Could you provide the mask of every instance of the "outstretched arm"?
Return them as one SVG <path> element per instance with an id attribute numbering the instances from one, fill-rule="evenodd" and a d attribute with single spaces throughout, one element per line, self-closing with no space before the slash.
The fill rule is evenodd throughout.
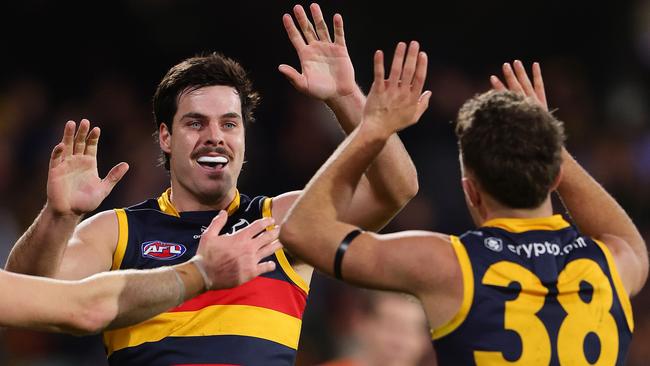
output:
<path id="1" fill-rule="evenodd" d="M 75 121 L 68 121 L 65 126 L 62 141 L 53 149 L 49 165 L 47 189 L 47 201 L 44 208 L 30 227 L 16 243 L 9 256 L 6 267 L 9 271 L 42 276 L 55 276 L 59 268 L 68 242 L 83 214 L 94 211 L 128 170 L 127 163 L 121 163 L 112 168 L 104 180 L 98 177 L 96 154 L 101 130 L 97 127 L 90 129 L 90 122 L 84 118 L 80 123 L 75 135 Z"/>
<path id="2" fill-rule="evenodd" d="M 346 222 L 342 215 L 355 192 L 364 172 L 382 150 L 390 136 L 396 132 L 416 122 L 427 107 L 427 101 L 421 93 L 426 73 L 426 55 L 411 46 L 404 61 L 404 43 L 397 47 L 389 79 L 384 81 L 383 53 L 377 51 L 374 62 L 375 78 L 365 107 L 362 123 L 345 140 L 311 180 L 295 203 L 281 227 L 280 239 L 289 250 L 325 273 L 333 274 L 334 258 L 339 242 L 356 227 Z M 431 233 L 404 233 L 382 236 L 364 232 L 351 244 L 349 256 L 342 263 L 343 276 L 346 280 L 368 286 L 413 292 L 417 281 L 404 273 L 413 274 L 415 268 L 428 268 L 417 266 L 417 259 L 430 258 L 421 251 L 432 246 L 424 244 L 436 235 Z M 421 249 L 412 251 L 414 245 Z"/>
<path id="3" fill-rule="evenodd" d="M 338 14 L 333 16 L 334 39 L 332 40 L 321 10 L 317 4 L 312 4 L 310 8 L 315 27 L 311 23 L 301 5 L 294 6 L 294 14 L 301 31 L 299 31 L 290 15 L 285 14 L 282 21 L 300 60 L 301 74 L 289 65 L 280 65 L 279 69 L 298 90 L 307 95 L 325 101 L 334 112 L 344 131 L 350 134 L 361 120 L 366 99 L 356 83 L 352 64 L 346 47 L 342 17 Z M 367 229 L 378 230 L 386 224 L 418 191 L 417 173 L 411 160 L 397 134 L 392 134 L 365 173 L 342 214 L 345 219 Z M 410 47 L 417 54 L 419 45 L 414 41 Z M 406 67 L 412 71 L 415 66 L 414 62 Z M 429 99 L 428 92 L 423 98 Z M 291 202 L 283 206 L 289 207 Z M 273 207 L 283 207 L 279 204 Z"/>
<path id="4" fill-rule="evenodd" d="M 117 328 L 137 323 L 177 305 L 207 290 L 230 288 L 241 284 L 261 274 L 274 269 L 274 262 L 258 262 L 280 248 L 277 227 L 269 231 L 264 229 L 273 224 L 273 219 L 262 219 L 231 235 L 218 235 L 228 216 L 223 212 L 214 219 L 202 236 L 197 255 L 188 262 L 174 266 L 150 270 L 131 270 L 97 274 L 86 279 L 74 282 L 37 278 L 0 271 L 0 292 L 12 295 L 0 298 L 0 321 L 2 325 L 78 334 L 93 334 L 105 328 Z"/>
<path id="5" fill-rule="evenodd" d="M 584 234 L 603 241 L 609 248 L 616 259 L 618 269 L 626 288 L 630 295 L 635 295 L 643 287 L 648 275 L 648 250 L 644 241 L 635 225 L 625 211 L 607 191 L 569 154 L 567 150 L 563 149 L 563 161 L 561 178 L 557 191 L 568 211 L 576 224 Z M 538 63 L 533 63 L 533 82 L 530 81 L 521 61 L 514 61 L 514 67 L 507 63 L 503 67 L 505 85 L 495 76 L 491 76 L 491 82 L 494 88 L 498 90 L 509 89 L 524 94 L 548 110 L 540 67 Z"/>

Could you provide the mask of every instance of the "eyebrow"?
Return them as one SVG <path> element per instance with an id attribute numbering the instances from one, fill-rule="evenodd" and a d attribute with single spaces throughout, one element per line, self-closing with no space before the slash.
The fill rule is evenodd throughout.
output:
<path id="1" fill-rule="evenodd" d="M 208 119 L 209 117 L 201 113 L 195 112 L 188 112 L 181 117 L 181 119 L 190 118 L 204 119 Z M 223 114 L 218 118 L 232 118 L 241 119 L 241 117 L 238 113 L 234 112 L 230 112 Z"/>

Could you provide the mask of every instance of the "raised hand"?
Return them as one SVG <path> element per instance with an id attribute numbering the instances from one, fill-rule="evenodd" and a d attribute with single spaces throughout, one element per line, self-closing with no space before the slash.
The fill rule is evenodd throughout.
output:
<path id="1" fill-rule="evenodd" d="M 346 96 L 354 92 L 358 88 L 355 81 L 354 69 L 349 56 L 345 41 L 343 24 L 343 20 L 340 14 L 335 14 L 333 18 L 334 32 L 334 41 L 331 40 L 329 31 L 320 8 L 318 4 L 311 4 L 310 9 L 315 26 L 310 22 L 302 6 L 296 5 L 293 9 L 295 17 L 300 27 L 301 31 L 297 29 L 292 17 L 288 14 L 283 15 L 283 23 L 290 40 L 297 52 L 301 66 L 301 73 L 291 66 L 283 64 L 279 66 L 279 71 L 284 74 L 296 89 L 309 96 L 326 101 L 330 99 Z"/>
<path id="2" fill-rule="evenodd" d="M 498 90 L 509 90 L 526 96 L 530 98 L 541 106 L 546 110 L 548 109 L 541 70 L 539 63 L 534 62 L 532 68 L 533 81 L 531 82 L 521 61 L 515 60 L 513 64 L 515 68 L 508 63 L 504 63 L 502 67 L 503 75 L 506 85 L 495 75 L 491 75 L 490 80 L 493 89 Z"/>
<path id="3" fill-rule="evenodd" d="M 98 175 L 96 154 L 101 130 L 97 127 L 90 129 L 90 122 L 84 118 L 80 123 L 75 135 L 76 123 L 73 121 L 68 121 L 65 126 L 62 141 L 53 148 L 49 165 L 47 191 L 47 206 L 57 214 L 64 215 L 81 215 L 95 210 L 110 192 L 116 184 L 124 175 L 128 169 L 128 164 L 122 162 L 113 167 L 104 179 L 100 179 Z"/>
<path id="4" fill-rule="evenodd" d="M 419 43 L 413 40 L 406 51 L 406 45 L 403 41 L 397 44 L 388 80 L 384 78 L 384 60 L 382 51 L 376 51 L 374 58 L 374 80 L 365 106 L 363 119 L 364 123 L 371 123 L 383 129 L 390 135 L 417 122 L 428 106 L 431 92 L 427 91 L 422 93 L 427 71 L 427 55 L 423 52 L 419 52 Z"/>
<path id="5" fill-rule="evenodd" d="M 197 254 L 192 260 L 200 262 L 200 266 L 204 268 L 211 284 L 209 289 L 220 289 L 231 288 L 242 284 L 261 274 L 275 270 L 275 263 L 271 261 L 259 263 L 262 259 L 269 256 L 283 247 L 277 239 L 279 234 L 279 227 L 275 226 L 270 230 L 266 230 L 267 227 L 274 225 L 274 220 L 270 218 L 259 219 L 232 234 L 218 235 L 226 222 L 228 217 L 225 211 L 221 211 L 213 220 L 201 237 Z"/>

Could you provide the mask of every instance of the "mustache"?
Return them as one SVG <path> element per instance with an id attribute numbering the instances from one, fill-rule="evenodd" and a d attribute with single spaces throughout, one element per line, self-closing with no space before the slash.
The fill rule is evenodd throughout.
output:
<path id="1" fill-rule="evenodd" d="M 218 147 L 202 146 L 195 150 L 192 154 L 192 159 L 195 159 L 203 155 L 206 155 L 210 153 L 215 153 L 226 156 L 230 159 L 232 159 L 232 154 L 226 149 L 222 147 Z"/>

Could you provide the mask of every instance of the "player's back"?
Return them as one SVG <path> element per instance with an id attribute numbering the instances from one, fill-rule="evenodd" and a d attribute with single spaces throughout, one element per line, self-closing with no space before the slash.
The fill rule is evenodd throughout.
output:
<path id="1" fill-rule="evenodd" d="M 629 298 L 622 285 L 610 252 L 603 243 L 582 236 L 559 215 L 546 218 L 490 220 L 482 227 L 451 239 L 462 269 L 465 294 L 459 313 L 446 325 L 434 331 L 434 344 L 441 365 L 499 365 L 506 364 L 529 365 L 623 365 L 633 330 L 633 321 Z"/>

